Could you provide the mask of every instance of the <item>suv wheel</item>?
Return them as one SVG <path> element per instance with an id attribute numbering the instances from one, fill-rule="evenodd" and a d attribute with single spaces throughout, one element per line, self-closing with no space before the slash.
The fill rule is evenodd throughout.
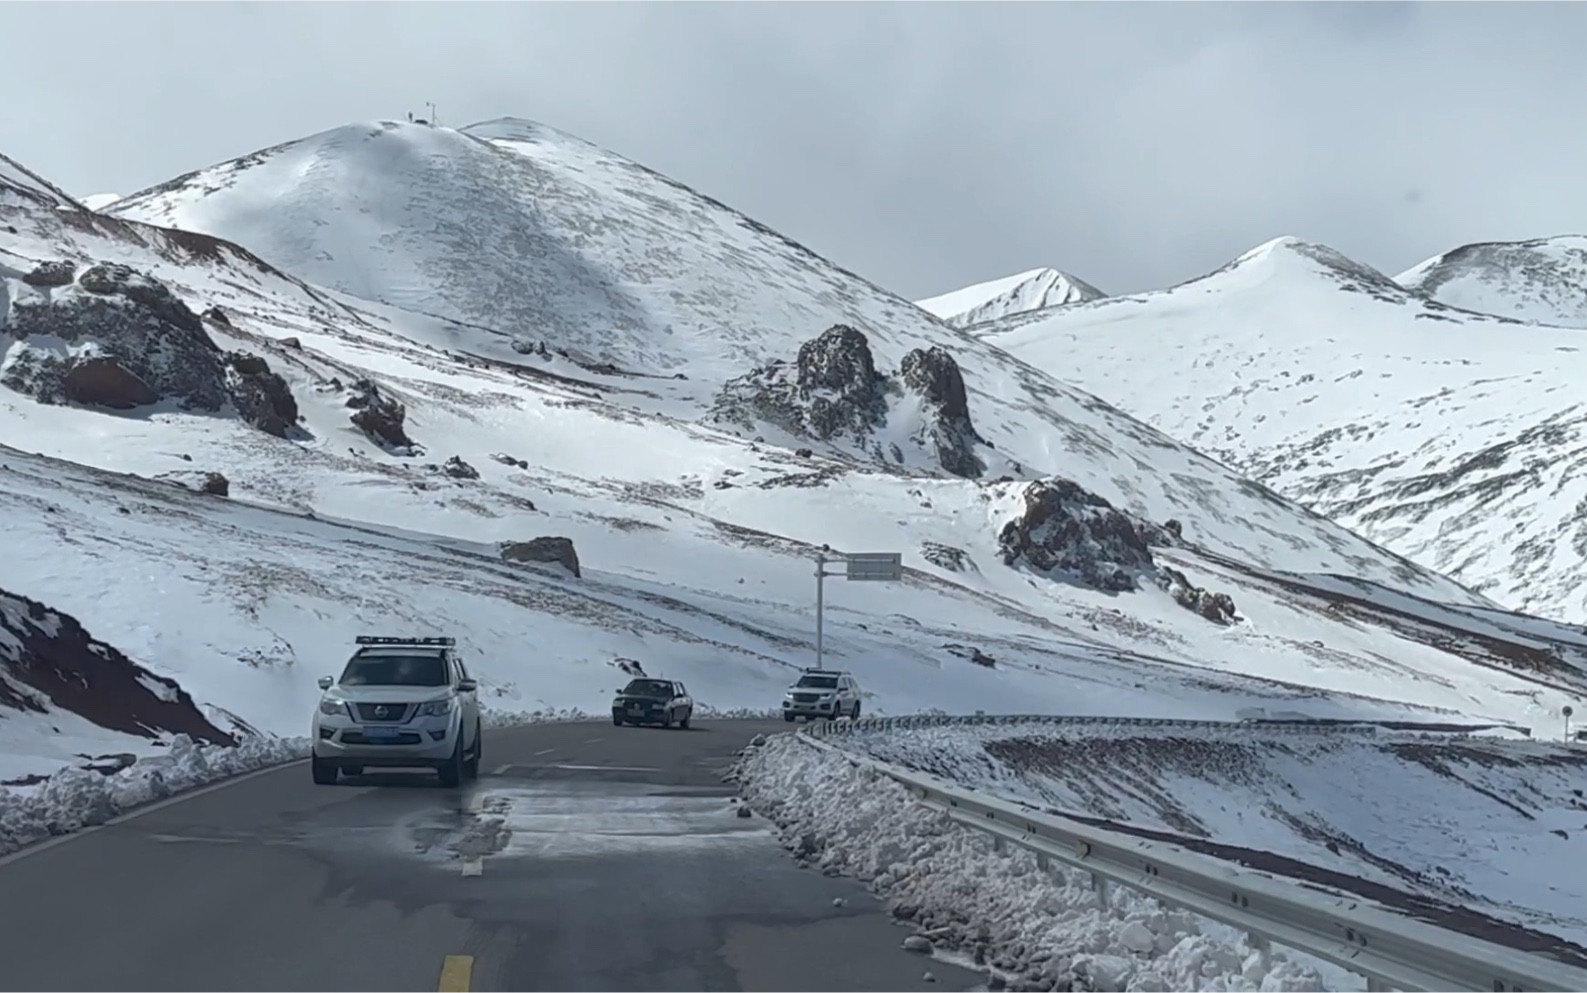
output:
<path id="1" fill-rule="evenodd" d="M 482 753 L 482 733 L 477 724 L 475 743 L 472 753 L 464 764 L 463 775 L 468 779 L 473 780 L 478 778 Z"/>
<path id="2" fill-rule="evenodd" d="M 460 733 L 455 743 L 453 753 L 445 763 L 438 768 L 439 780 L 441 785 L 446 788 L 456 788 L 461 784 L 464 770 L 462 737 Z"/>
<path id="3" fill-rule="evenodd" d="M 336 785 L 338 777 L 338 767 L 333 763 L 315 756 L 310 759 L 313 782 L 318 785 Z"/>
<path id="4" fill-rule="evenodd" d="M 860 717 L 861 707 L 860 701 L 857 698 L 853 703 L 851 714 L 851 718 L 856 720 Z"/>
<path id="5" fill-rule="evenodd" d="M 692 707 L 685 711 L 679 723 L 680 728 L 687 731 L 690 727 L 690 721 L 692 717 Z"/>

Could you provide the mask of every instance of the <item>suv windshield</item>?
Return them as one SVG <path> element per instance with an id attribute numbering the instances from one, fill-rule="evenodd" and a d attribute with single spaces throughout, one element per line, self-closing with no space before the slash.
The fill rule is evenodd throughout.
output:
<path id="1" fill-rule="evenodd" d="M 433 654 L 370 654 L 356 656 L 349 661 L 339 681 L 343 685 L 405 686 L 444 686 L 449 684 L 448 669 L 443 655 Z"/>
<path id="2" fill-rule="evenodd" d="M 622 692 L 626 694 L 633 695 L 670 698 L 672 694 L 671 686 L 668 682 L 656 680 L 637 679 L 631 681 Z"/>
<path id="3" fill-rule="evenodd" d="M 796 685 L 803 688 L 826 689 L 837 689 L 839 679 L 835 676 L 804 675 Z"/>

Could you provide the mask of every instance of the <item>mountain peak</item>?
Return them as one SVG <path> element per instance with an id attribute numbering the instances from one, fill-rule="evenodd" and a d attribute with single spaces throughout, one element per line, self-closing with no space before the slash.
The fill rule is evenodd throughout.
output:
<path id="1" fill-rule="evenodd" d="M 0 204 L 21 202 L 50 207 L 62 207 L 79 210 L 85 209 L 82 204 L 62 190 L 7 156 L 0 154 Z"/>
<path id="2" fill-rule="evenodd" d="M 952 292 L 918 301 L 916 305 L 954 326 L 964 328 L 973 325 L 1046 308 L 1090 302 L 1107 296 L 1101 290 L 1061 270 L 1049 267 L 1030 270 L 999 279 L 971 285 Z"/>

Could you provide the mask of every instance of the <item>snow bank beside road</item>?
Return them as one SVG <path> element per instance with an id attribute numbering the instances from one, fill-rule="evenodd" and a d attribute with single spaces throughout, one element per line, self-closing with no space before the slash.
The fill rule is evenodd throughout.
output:
<path id="1" fill-rule="evenodd" d="M 235 748 L 198 743 L 184 734 L 175 736 L 166 755 L 139 759 L 123 770 L 109 775 L 77 768 L 64 769 L 35 786 L 0 788 L 0 856 L 55 835 L 67 834 L 108 821 L 139 806 L 227 778 L 308 756 L 309 738 L 247 737 Z"/>
<path id="2" fill-rule="evenodd" d="M 1099 990 L 1323 990 L 1322 976 L 1276 954 L 1268 954 L 1203 933 L 1200 919 L 1115 887 L 1104 904 L 1084 874 L 1038 866 L 1033 854 L 1011 847 L 996 852 L 989 837 L 956 824 L 912 800 L 900 785 L 789 735 L 777 735 L 744 752 L 733 772 L 749 805 L 778 825 L 784 844 L 815 867 L 864 879 L 889 905 L 895 917 L 911 922 L 930 941 L 967 954 L 1007 978 L 1012 988 Z"/>

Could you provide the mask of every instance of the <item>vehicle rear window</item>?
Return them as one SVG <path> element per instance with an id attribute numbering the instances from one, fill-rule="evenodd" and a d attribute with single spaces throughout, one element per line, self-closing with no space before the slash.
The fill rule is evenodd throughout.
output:
<path id="1" fill-rule="evenodd" d="M 835 689 L 838 685 L 838 678 L 834 676 L 815 676 L 807 675 L 802 677 L 796 685 L 800 687 L 819 689 Z"/>
<path id="2" fill-rule="evenodd" d="M 650 680 L 633 680 L 625 688 L 623 692 L 627 694 L 648 696 L 669 697 L 672 691 L 670 683 L 664 681 Z"/>
<path id="3" fill-rule="evenodd" d="M 441 654 L 402 654 L 373 653 L 354 657 L 348 663 L 339 681 L 344 685 L 441 686 L 450 684 L 446 661 Z"/>

